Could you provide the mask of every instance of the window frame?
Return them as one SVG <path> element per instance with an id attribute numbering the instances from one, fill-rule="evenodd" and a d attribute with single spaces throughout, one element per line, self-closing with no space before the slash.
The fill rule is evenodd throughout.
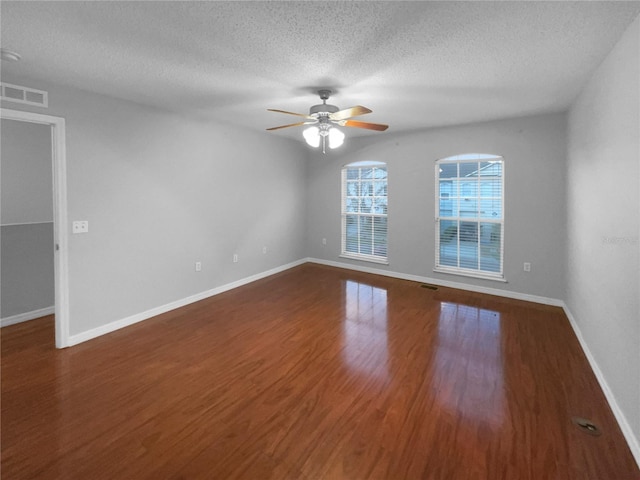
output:
<path id="1" fill-rule="evenodd" d="M 360 161 L 350 163 L 343 166 L 341 170 L 341 250 L 340 257 L 355 260 L 363 261 L 380 264 L 388 265 L 388 204 L 388 166 L 385 162 L 375 161 Z M 347 197 L 354 198 L 347 195 L 347 181 L 348 169 L 356 169 L 369 168 L 383 169 L 386 173 L 385 182 L 385 187 L 387 203 L 387 209 L 386 213 L 373 213 L 347 212 Z M 375 218 L 386 218 L 386 230 L 385 255 L 368 254 L 358 253 L 347 251 L 347 216 L 355 216 L 359 219 L 364 217 L 372 219 L 371 223 L 373 228 Z M 375 234 L 372 234 L 372 242 L 375 247 Z M 357 195 L 356 198 L 363 198 L 363 195 Z M 357 240 L 361 238 L 360 232 Z M 372 195 L 373 199 L 377 195 Z"/>
<path id="2" fill-rule="evenodd" d="M 502 155 L 473 153 L 456 155 L 436 160 L 435 168 L 435 245 L 434 272 L 505 282 L 504 271 L 504 242 L 505 220 L 505 160 Z M 450 164 L 473 163 L 478 162 L 478 172 L 483 168 L 479 165 L 483 162 L 497 162 L 501 164 L 500 206 L 501 218 L 497 219 L 481 217 L 480 210 L 483 198 L 479 182 L 476 197 L 478 215 L 474 217 L 466 217 L 461 215 L 459 204 L 456 216 L 441 216 L 440 211 L 441 196 L 440 179 L 440 170 L 442 164 Z M 443 221 L 457 221 L 459 231 L 461 222 L 477 223 L 478 267 L 474 269 L 460 266 L 461 262 L 460 247 L 460 235 L 456 234 L 457 247 L 457 266 L 445 265 L 440 264 L 440 242 L 441 238 L 440 227 Z M 499 225 L 500 230 L 499 255 L 499 271 L 495 272 L 481 269 L 482 248 L 480 228 L 483 223 L 490 223 Z M 458 182 L 458 199 L 462 199 L 460 184 Z M 461 179 L 458 165 L 457 176 L 451 178 Z M 478 182 L 482 175 L 477 175 Z M 495 200 L 495 196 L 490 199 Z"/>

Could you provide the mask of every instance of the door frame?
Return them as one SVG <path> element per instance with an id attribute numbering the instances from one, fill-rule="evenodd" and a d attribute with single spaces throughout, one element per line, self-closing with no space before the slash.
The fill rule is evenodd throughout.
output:
<path id="1" fill-rule="evenodd" d="M 55 287 L 55 342 L 56 348 L 64 348 L 69 346 L 69 304 L 68 243 L 67 220 L 68 215 L 67 204 L 66 142 L 65 118 L 5 108 L 0 108 L 0 118 L 10 120 L 47 125 L 51 127 L 51 148 L 53 183 L 54 255 Z"/>

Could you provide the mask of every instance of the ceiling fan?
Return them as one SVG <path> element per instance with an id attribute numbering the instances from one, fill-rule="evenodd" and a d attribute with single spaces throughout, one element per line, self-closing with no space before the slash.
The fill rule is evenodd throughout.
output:
<path id="1" fill-rule="evenodd" d="M 324 154 L 327 140 L 331 149 L 341 146 L 346 135 L 335 126 L 360 128 L 378 131 L 385 131 L 389 125 L 363 122 L 350 118 L 370 113 L 371 109 L 361 106 L 356 106 L 341 110 L 337 106 L 326 103 L 332 92 L 327 89 L 320 89 L 318 93 L 323 103 L 311 107 L 308 115 L 275 109 L 267 109 L 270 111 L 303 117 L 305 120 L 296 123 L 267 128 L 270 131 L 291 127 L 309 125 L 303 132 L 304 139 L 311 147 L 318 147 L 322 142 L 322 149 Z"/>

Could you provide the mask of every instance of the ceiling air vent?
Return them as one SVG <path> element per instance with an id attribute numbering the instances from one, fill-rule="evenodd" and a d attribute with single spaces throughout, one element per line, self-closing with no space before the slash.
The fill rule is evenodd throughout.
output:
<path id="1" fill-rule="evenodd" d="M 48 107 L 48 92 L 10 84 L 2 82 L 4 83 L 0 83 L 1 89 L 1 93 L 0 97 L 2 100 L 25 104 L 33 105 L 46 108 Z"/>

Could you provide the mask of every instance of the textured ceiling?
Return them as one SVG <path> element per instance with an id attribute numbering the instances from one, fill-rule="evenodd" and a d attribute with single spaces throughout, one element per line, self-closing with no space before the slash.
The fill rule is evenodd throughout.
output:
<path id="1" fill-rule="evenodd" d="M 361 103 L 375 112 L 359 119 L 391 125 L 388 133 L 525 115 L 566 109 L 592 71 L 604 58 L 640 11 L 640 2 L 398 2 L 339 2 L 327 1 L 279 2 L 14 2 L 0 1 L 2 46 L 22 54 L 20 63 L 3 63 L 3 74 L 52 81 L 163 108 L 190 112 L 256 130 L 297 121 L 295 117 L 265 111 L 269 107 L 304 113 L 319 100 L 313 91 L 326 86 L 336 91 L 330 102 L 344 108 Z M 292 128 L 264 134 L 301 138 L 301 130 Z M 350 128 L 348 135 L 386 135 Z"/>

